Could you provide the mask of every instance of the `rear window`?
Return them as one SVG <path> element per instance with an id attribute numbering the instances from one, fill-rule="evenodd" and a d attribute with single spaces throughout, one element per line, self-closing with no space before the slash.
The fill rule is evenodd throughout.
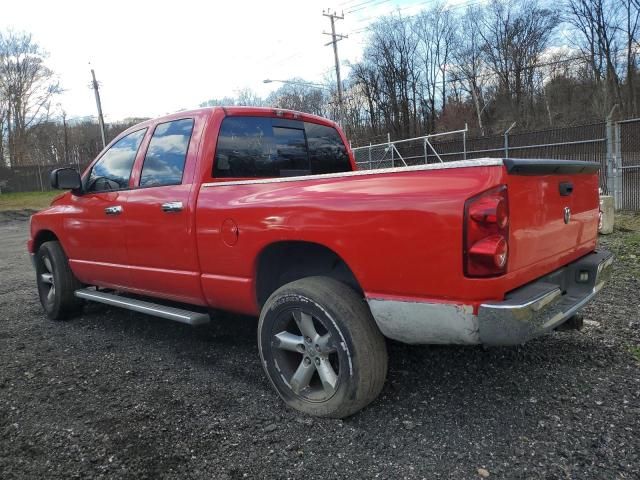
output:
<path id="1" fill-rule="evenodd" d="M 347 150 L 339 134 L 334 128 L 323 125 L 309 123 L 305 123 L 305 130 L 307 138 L 311 169 L 314 174 L 343 172 L 352 170 Z"/>
<path id="2" fill-rule="evenodd" d="M 351 171 L 351 165 L 347 151 L 337 131 L 331 127 L 305 122 L 264 117 L 225 117 L 221 126 L 216 150 L 214 166 L 214 178 L 263 178 L 293 176 Z"/>

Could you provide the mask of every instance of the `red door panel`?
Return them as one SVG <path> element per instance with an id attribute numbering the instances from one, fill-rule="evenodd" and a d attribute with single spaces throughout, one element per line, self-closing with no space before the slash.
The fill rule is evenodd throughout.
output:
<path id="1" fill-rule="evenodd" d="M 127 257 L 125 235 L 125 222 L 127 215 L 126 203 L 128 191 L 91 193 L 80 196 L 71 196 L 73 214 L 65 216 L 64 227 L 66 239 L 65 245 L 73 273 L 84 283 L 114 288 L 126 287 L 130 282 L 127 266 Z"/>
<path id="2" fill-rule="evenodd" d="M 127 246 L 131 271 L 132 284 L 139 293 L 167 298 L 188 303 L 203 304 L 199 276 L 199 266 L 193 226 L 193 204 L 189 201 L 191 185 L 174 185 L 140 189 L 129 192 L 127 207 Z"/>

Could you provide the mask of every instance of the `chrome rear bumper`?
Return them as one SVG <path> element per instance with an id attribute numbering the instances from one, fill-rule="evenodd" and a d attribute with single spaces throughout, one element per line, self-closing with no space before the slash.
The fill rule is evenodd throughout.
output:
<path id="1" fill-rule="evenodd" d="M 487 345 L 511 345 L 520 344 L 556 328 L 573 316 L 594 297 L 611 275 L 613 259 L 613 255 L 605 250 L 599 250 L 580 259 L 535 281 L 509 293 L 504 301 L 484 303 L 480 307 L 478 313 L 478 323 L 480 342 Z"/>
<path id="2" fill-rule="evenodd" d="M 517 345 L 555 329 L 574 315 L 592 299 L 611 275 L 613 255 L 605 250 L 599 250 L 507 294 L 504 301 L 481 303 L 476 316 L 472 305 L 387 299 L 368 297 L 367 300 L 373 316 L 382 333 L 389 338 L 411 344 L 462 344 Z"/>

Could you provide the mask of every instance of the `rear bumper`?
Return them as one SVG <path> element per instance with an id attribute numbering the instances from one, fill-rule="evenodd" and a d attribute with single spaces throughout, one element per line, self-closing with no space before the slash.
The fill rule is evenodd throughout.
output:
<path id="1" fill-rule="evenodd" d="M 586 256 L 507 294 L 504 301 L 481 303 L 476 316 L 471 305 L 402 301 L 368 298 L 369 306 L 381 332 L 389 338 L 411 344 L 462 344 L 517 345 L 555 329 L 574 315 L 597 294 L 611 274 L 613 255 L 603 249 Z"/>
<path id="2" fill-rule="evenodd" d="M 489 345 L 512 345 L 521 343 L 555 329 L 574 315 L 596 295 L 611 275 L 613 255 L 605 250 L 599 250 L 582 258 L 508 294 L 504 301 L 485 303 L 480 306 L 478 313 L 479 334 L 482 343 Z"/>

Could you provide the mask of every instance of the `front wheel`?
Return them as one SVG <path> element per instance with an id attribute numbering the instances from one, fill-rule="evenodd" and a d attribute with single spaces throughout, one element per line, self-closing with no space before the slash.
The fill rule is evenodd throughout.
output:
<path id="1" fill-rule="evenodd" d="M 83 302 L 74 296 L 75 290 L 81 288 L 81 284 L 75 277 L 70 269 L 66 255 L 58 241 L 50 241 L 42 244 L 36 254 L 35 262 L 38 291 L 41 303 L 49 319 L 60 320 L 68 318 L 78 313 L 82 308 Z"/>
<path id="2" fill-rule="evenodd" d="M 382 389 L 386 376 L 388 360 L 384 338 L 378 329 L 364 300 L 350 287 L 333 279 L 325 277 L 309 277 L 284 285 L 270 296 L 261 313 L 258 329 L 259 350 L 264 369 L 277 392 L 289 406 L 308 414 L 324 417 L 343 418 L 360 410 L 376 398 Z"/>

